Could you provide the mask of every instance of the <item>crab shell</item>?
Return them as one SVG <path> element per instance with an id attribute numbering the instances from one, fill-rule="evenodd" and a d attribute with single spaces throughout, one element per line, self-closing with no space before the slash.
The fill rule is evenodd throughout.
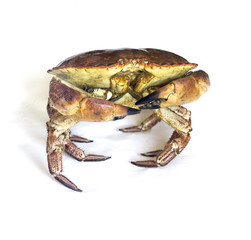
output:
<path id="1" fill-rule="evenodd" d="M 190 63 L 185 59 L 173 53 L 162 50 L 154 49 L 119 49 L 117 50 L 104 50 L 92 51 L 80 54 L 67 59 L 51 70 L 48 71 L 48 73 L 55 75 L 77 86 L 81 87 L 85 84 L 89 86 L 103 88 L 108 88 L 111 86 L 110 77 L 120 72 L 132 72 L 145 70 L 147 72 L 151 74 L 155 77 L 147 87 L 163 85 L 169 81 L 180 77 L 193 68 L 198 65 Z"/>
<path id="2" fill-rule="evenodd" d="M 134 96 L 137 95 L 140 97 L 150 94 L 144 90 L 163 86 L 174 79 L 182 77 L 190 70 L 196 67 L 198 64 L 190 63 L 185 59 L 173 53 L 162 50 L 154 49 L 119 49 L 117 50 L 104 50 L 92 51 L 80 54 L 67 59 L 59 64 L 58 66 L 48 71 L 48 73 L 55 75 L 60 79 L 80 89 L 88 88 L 105 89 L 109 89 L 114 88 L 112 92 L 119 92 L 118 88 L 114 87 L 113 85 L 119 85 L 127 77 L 134 76 L 134 81 L 125 84 L 133 85 Z M 134 104 L 138 99 L 134 99 L 127 94 L 125 97 L 116 103 L 136 108 Z M 107 96 L 99 96 L 103 94 L 98 94 L 93 97 L 101 98 L 105 98 L 108 100 Z M 135 80 L 135 76 L 144 76 L 139 81 L 139 77 Z M 124 93 L 128 90 L 126 89 Z"/>

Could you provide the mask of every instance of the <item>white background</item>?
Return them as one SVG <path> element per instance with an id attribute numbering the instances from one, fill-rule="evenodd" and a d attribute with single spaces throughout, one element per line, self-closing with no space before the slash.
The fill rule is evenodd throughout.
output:
<path id="1" fill-rule="evenodd" d="M 0 222 L 0 239 L 173 239 L 251 239 L 251 205 L 250 186 L 251 180 L 250 133 L 250 92 L 251 88 L 250 63 L 250 25 L 251 21 L 249 1 L 194 1 L 138 1 L 134 0 L 120 1 L 78 1 L 74 0 L 48 1 L 9 1 L 2 2 L 0 7 L 1 41 L 0 47 L 1 75 L 1 125 Z M 209 73 L 211 84 L 210 90 L 200 100 L 186 106 L 192 111 L 192 138 L 186 149 L 174 160 L 164 168 L 144 169 L 131 165 L 130 161 L 146 159 L 138 154 L 163 147 L 172 132 L 171 128 L 162 123 L 157 126 L 148 133 L 130 134 L 121 133 L 117 129 L 138 124 L 149 112 L 136 116 L 130 116 L 121 121 L 102 123 L 80 123 L 72 128 L 73 133 L 92 139 L 93 143 L 79 144 L 86 152 L 113 156 L 108 161 L 96 163 L 80 163 L 64 154 L 64 173 L 83 190 L 82 193 L 72 191 L 62 186 L 48 174 L 45 149 L 46 141 L 46 129 L 45 124 L 48 119 L 46 107 L 50 77 L 46 71 L 68 57 L 81 52 L 98 49 L 121 48 L 123 47 L 143 48 L 147 47 L 158 48 L 174 52 L 199 65 L 198 69 L 202 69 Z"/>

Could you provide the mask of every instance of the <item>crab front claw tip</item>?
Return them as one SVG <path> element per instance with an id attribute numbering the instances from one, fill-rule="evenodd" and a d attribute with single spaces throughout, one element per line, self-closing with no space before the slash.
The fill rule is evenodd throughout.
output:
<path id="1" fill-rule="evenodd" d="M 117 120 L 122 119 L 129 115 L 132 115 L 140 113 L 142 111 L 139 109 L 137 109 L 129 107 L 123 106 L 118 104 L 114 104 L 113 119 L 113 120 Z"/>
<path id="2" fill-rule="evenodd" d="M 132 108 L 128 108 L 127 113 L 128 115 L 132 115 L 137 114 L 141 112 L 141 110 Z"/>
<path id="3" fill-rule="evenodd" d="M 160 93 L 159 91 L 156 91 L 142 98 L 135 103 L 135 105 L 143 105 L 138 108 L 140 109 L 157 109 L 161 107 L 161 101 L 159 97 Z"/>
<path id="4" fill-rule="evenodd" d="M 135 105 L 140 105 L 149 103 L 158 99 L 159 97 L 159 93 L 160 95 L 159 91 L 154 91 L 156 92 L 153 92 L 150 94 L 142 98 L 135 103 Z"/>
<path id="5" fill-rule="evenodd" d="M 126 113 L 126 115 L 120 116 L 115 116 L 113 120 L 115 121 L 118 120 L 125 118 L 127 115 L 132 115 L 137 114 L 141 112 L 141 110 L 128 107 Z"/>
<path id="6" fill-rule="evenodd" d="M 158 99 L 156 100 L 155 100 L 140 107 L 138 108 L 143 109 L 157 109 L 161 107 L 161 101 L 162 100 Z"/>

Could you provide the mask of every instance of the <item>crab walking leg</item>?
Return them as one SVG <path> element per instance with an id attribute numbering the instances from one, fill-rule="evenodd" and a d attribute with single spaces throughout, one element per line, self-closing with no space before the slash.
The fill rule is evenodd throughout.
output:
<path id="1" fill-rule="evenodd" d="M 173 106 L 168 108 L 175 113 L 180 115 L 183 118 L 187 120 L 188 120 L 188 124 L 191 125 L 191 112 L 184 107 L 182 106 Z M 163 150 L 154 150 L 156 151 L 152 151 L 145 153 L 140 154 L 147 157 L 155 157 L 159 155 L 162 151 Z"/>
<path id="2" fill-rule="evenodd" d="M 101 155 L 97 155 L 91 154 L 86 155 L 83 150 L 78 147 L 68 138 L 66 138 L 63 142 L 63 146 L 65 151 L 71 156 L 75 158 L 76 160 L 81 161 L 102 161 L 108 159 L 112 157 L 109 157 Z"/>
<path id="3" fill-rule="evenodd" d="M 87 143 L 93 142 L 94 141 L 83 137 L 82 137 L 75 135 L 70 135 L 69 139 L 74 142 Z"/>
<path id="4" fill-rule="evenodd" d="M 191 122 L 190 118 L 186 119 L 184 117 L 173 111 L 169 108 L 162 108 L 160 109 L 155 109 L 154 111 L 158 117 L 176 130 L 177 132 L 182 133 L 186 133 L 191 131 L 192 130 L 191 126 Z"/>
<path id="5" fill-rule="evenodd" d="M 64 150 L 76 159 L 80 161 L 99 161 L 111 158 L 100 155 L 86 155 L 83 150 L 77 147 L 72 141 L 85 142 L 90 142 L 89 140 L 76 136 L 70 134 L 69 128 L 81 121 L 110 121 L 119 119 L 129 115 L 135 114 L 140 112 L 140 110 L 127 107 L 104 100 L 90 97 L 76 89 L 72 89 L 62 82 L 53 80 L 50 85 L 50 98 L 47 108 L 50 120 L 47 124 L 48 137 L 47 140 L 47 155 L 49 170 L 56 180 L 63 184 L 65 186 L 76 191 L 81 191 L 75 184 L 62 174 L 63 169 L 62 162 L 62 151 Z"/>
<path id="6" fill-rule="evenodd" d="M 166 85 L 137 101 L 135 105 L 144 105 L 139 108 L 142 109 L 154 109 L 167 107 L 172 106 L 177 106 L 185 104 L 196 100 L 205 93 L 208 89 L 210 85 L 208 74 L 203 71 L 199 70 L 188 75 L 180 79 L 174 80 Z"/>
<path id="7" fill-rule="evenodd" d="M 164 166 L 167 164 L 179 154 L 185 148 L 188 143 L 190 139 L 191 123 L 190 117 L 186 109 L 182 107 L 183 108 L 173 108 L 176 112 L 169 109 L 161 109 L 155 110 L 156 115 L 175 129 L 175 130 L 167 143 L 162 151 L 160 150 L 150 152 L 142 154 L 142 155 L 147 157 L 151 156 L 156 157 L 156 160 L 150 160 L 131 162 L 135 165 L 143 167 L 155 167 Z M 179 113 L 184 115 L 187 119 L 177 114 Z"/>
<path id="8" fill-rule="evenodd" d="M 132 162 L 132 164 L 142 167 L 158 167 L 167 165 L 167 164 L 179 154 L 181 153 L 188 143 L 190 139 L 190 134 L 188 133 L 180 134 L 176 131 L 174 131 L 171 137 L 165 147 L 163 151 L 159 152 L 156 158 L 156 160 L 149 160 Z"/>
<path id="9" fill-rule="evenodd" d="M 180 154 L 184 148 L 185 148 L 188 143 L 190 139 L 190 134 L 189 132 L 187 133 L 180 134 L 176 131 L 174 131 L 170 139 L 166 145 L 164 149 L 158 156 L 156 160 L 156 161 L 160 166 L 164 166 L 169 163 L 172 159 L 176 157 L 176 155 Z"/>
<path id="10" fill-rule="evenodd" d="M 81 137 L 76 135 L 72 135 L 70 129 L 68 129 L 63 133 L 65 137 L 65 139 L 67 138 L 73 142 L 86 143 L 90 143 L 94 141 L 83 137 Z"/>
<path id="11" fill-rule="evenodd" d="M 190 111 L 184 107 L 182 106 L 170 106 L 172 107 L 167 107 L 175 113 L 178 114 L 184 118 L 184 119 L 189 120 L 190 123 L 191 121 L 191 111 Z"/>
<path id="12" fill-rule="evenodd" d="M 66 177 L 62 174 L 63 169 L 62 160 L 62 145 L 63 137 L 62 135 L 58 136 L 54 130 L 48 128 L 47 149 L 47 155 L 49 171 L 54 177 L 54 178 L 65 186 L 73 190 L 81 192 L 82 190 L 80 189 L 72 182 Z"/>
<path id="13" fill-rule="evenodd" d="M 138 132 L 145 131 L 149 130 L 158 123 L 161 119 L 154 113 L 153 114 L 144 120 L 139 126 L 135 126 L 121 129 L 118 129 L 123 132 Z"/>
<path id="14" fill-rule="evenodd" d="M 68 136 L 71 141 L 84 143 L 88 143 L 93 142 L 93 141 L 86 138 L 80 137 L 81 136 L 72 135 L 70 130 L 69 129 L 65 131 L 64 134 Z M 57 110 L 52 107 L 51 104 L 50 100 L 48 100 L 47 108 L 47 112 L 50 118 L 53 118 L 53 116 L 59 116 L 60 114 Z"/>
<path id="15" fill-rule="evenodd" d="M 54 178 L 65 186 L 73 190 L 78 191 L 82 191 L 72 182 L 66 177 L 62 173 L 63 169 L 62 158 L 62 151 L 65 150 L 68 154 L 72 156 L 76 159 L 80 161 L 99 161 L 108 159 L 109 157 L 104 156 L 100 155 L 85 155 L 84 151 L 77 147 L 70 139 L 69 132 L 71 131 L 67 130 L 63 133 L 59 133 L 62 131 L 58 125 L 57 126 L 59 130 L 55 129 L 55 123 L 49 122 L 47 124 L 48 135 L 47 140 L 47 156 L 49 171 L 54 177 Z M 58 124 L 61 123 L 65 117 L 62 116 L 60 121 L 58 116 Z"/>

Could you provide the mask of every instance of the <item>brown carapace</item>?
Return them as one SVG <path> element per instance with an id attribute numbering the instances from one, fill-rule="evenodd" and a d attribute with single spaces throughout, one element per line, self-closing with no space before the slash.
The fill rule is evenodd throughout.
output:
<path id="1" fill-rule="evenodd" d="M 139 125 L 122 129 L 121 132 L 140 132 L 149 130 L 161 120 L 170 125 L 175 130 L 163 149 L 141 154 L 147 157 L 154 157 L 154 160 L 136 161 L 132 163 L 138 166 L 147 167 L 155 167 L 164 166 L 179 154 L 186 146 L 190 139 L 191 123 L 191 112 L 186 109 L 182 105 L 196 100 L 208 90 L 210 84 L 208 74 L 201 70 L 194 72 L 190 71 L 198 65 L 190 63 L 185 59 L 173 53 L 156 49 L 119 49 L 117 50 L 104 50 L 92 51 L 77 55 L 65 60 L 56 67 L 47 72 L 54 75 L 50 83 L 49 97 L 47 108 L 50 119 L 47 123 L 48 136 L 47 141 L 47 154 L 49 170 L 56 180 L 72 190 L 81 191 L 75 184 L 62 174 L 62 152 L 64 151 L 79 161 L 101 161 L 110 158 L 102 155 L 87 154 L 72 142 L 91 142 L 91 140 L 71 134 L 70 127 L 81 121 L 93 121 L 97 122 L 118 120 L 128 115 L 137 114 L 143 109 L 152 109 L 153 113 Z"/>

